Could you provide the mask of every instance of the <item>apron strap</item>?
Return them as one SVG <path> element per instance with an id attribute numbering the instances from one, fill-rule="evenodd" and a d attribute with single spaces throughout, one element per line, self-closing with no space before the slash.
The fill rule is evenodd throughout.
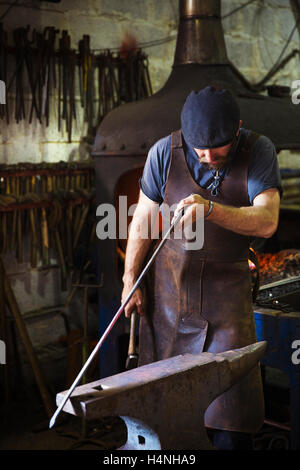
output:
<path id="1" fill-rule="evenodd" d="M 171 149 L 180 148 L 182 148 L 182 137 L 181 130 L 178 130 L 171 133 Z"/>

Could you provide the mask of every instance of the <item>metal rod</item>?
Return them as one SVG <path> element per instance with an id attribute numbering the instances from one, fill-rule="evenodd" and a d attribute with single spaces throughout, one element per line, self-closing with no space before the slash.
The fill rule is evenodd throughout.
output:
<path id="1" fill-rule="evenodd" d="M 104 341 L 112 329 L 118 319 L 124 310 L 126 306 L 129 301 L 145 275 L 153 263 L 157 255 L 165 243 L 168 237 L 173 229 L 179 221 L 183 214 L 183 208 L 174 220 L 170 227 L 157 247 L 131 290 L 123 303 L 118 310 L 102 336 L 94 348 L 86 362 L 77 376 L 74 381 L 65 397 L 53 415 L 50 421 L 49 426 L 50 430 L 54 426 L 56 419 L 79 382 L 94 358 L 97 353 L 101 347 Z"/>
<path id="2" fill-rule="evenodd" d="M 296 276 L 292 276 L 288 278 L 276 281 L 263 285 L 259 288 L 260 291 L 268 289 L 274 287 L 290 283 L 295 282 L 300 280 L 300 275 Z"/>
<path id="3" fill-rule="evenodd" d="M 282 423 L 267 419 L 266 420 L 265 418 L 264 423 L 286 431 L 291 431 L 291 427 L 283 423 Z"/>

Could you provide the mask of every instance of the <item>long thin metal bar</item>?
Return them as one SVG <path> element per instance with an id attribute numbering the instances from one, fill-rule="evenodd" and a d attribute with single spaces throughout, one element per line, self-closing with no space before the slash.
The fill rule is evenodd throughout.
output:
<path id="1" fill-rule="evenodd" d="M 50 421 L 49 426 L 50 430 L 54 426 L 56 419 L 77 385 L 86 371 L 90 364 L 101 347 L 104 341 L 110 332 L 116 322 L 124 310 L 126 306 L 129 301 L 145 275 L 153 263 L 157 255 L 165 243 L 173 229 L 179 221 L 183 214 L 183 210 L 181 210 L 173 222 L 156 249 L 153 253 L 150 259 L 141 273 L 133 287 L 123 303 L 118 310 L 102 336 L 94 348 L 89 357 L 74 381 L 64 399 L 59 406 L 53 415 Z"/>
<path id="2" fill-rule="evenodd" d="M 300 276 L 299 275 L 297 276 L 292 276 L 288 278 L 272 282 L 268 284 L 262 285 L 259 289 L 260 291 L 268 289 L 274 287 L 290 283 L 295 282 L 300 280 Z"/>

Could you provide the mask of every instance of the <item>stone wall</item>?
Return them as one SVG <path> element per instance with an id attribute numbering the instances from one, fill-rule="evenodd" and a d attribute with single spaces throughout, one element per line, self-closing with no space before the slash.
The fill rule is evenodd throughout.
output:
<path id="1" fill-rule="evenodd" d="M 295 25 L 295 19 L 288 0 L 262 0 L 253 3 L 231 16 L 224 18 L 223 25 L 228 56 L 233 63 L 252 84 L 257 83 L 262 79 L 277 61 Z M 293 81 L 300 79 L 300 58 L 297 54 L 287 65 L 271 78 L 267 85 L 281 85 L 292 86 Z M 280 168 L 300 168 L 300 156 L 298 152 L 281 151 L 278 156 Z M 295 49 L 299 49 L 300 40 L 297 28 L 293 34 L 290 42 L 281 59 L 285 57 Z M 222 1 L 222 16 L 245 2 L 239 1 Z"/>

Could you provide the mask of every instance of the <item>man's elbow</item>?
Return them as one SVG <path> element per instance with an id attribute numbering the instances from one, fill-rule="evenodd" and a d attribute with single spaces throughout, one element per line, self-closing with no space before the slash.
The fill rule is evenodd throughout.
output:
<path id="1" fill-rule="evenodd" d="M 269 223 L 264 225 L 261 230 L 261 234 L 259 236 L 263 238 L 270 238 L 273 236 L 277 229 L 278 225 L 278 221 L 273 221 Z"/>

